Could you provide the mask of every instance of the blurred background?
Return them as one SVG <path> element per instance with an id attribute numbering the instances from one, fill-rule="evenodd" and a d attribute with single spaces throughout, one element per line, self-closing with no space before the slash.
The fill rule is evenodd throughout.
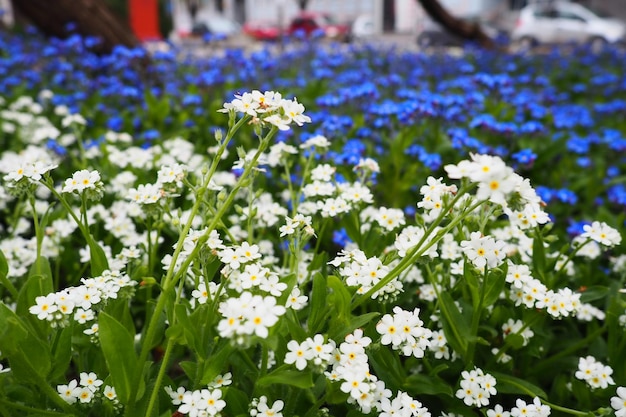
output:
<path id="1" fill-rule="evenodd" d="M 577 1 L 547 0 L 440 0 L 436 2 L 423 0 L 154 0 L 89 0 L 93 2 L 103 2 L 128 25 L 140 41 L 163 41 L 182 43 L 193 41 L 228 40 L 241 43 L 256 41 L 276 41 L 285 36 L 318 36 L 350 42 L 397 35 L 404 42 L 413 42 L 422 47 L 463 44 L 462 37 L 454 36 L 440 25 L 427 4 L 438 3 L 453 17 L 478 24 L 488 36 L 514 42 L 524 47 L 532 47 L 543 43 L 582 42 L 610 43 L 625 42 L 626 0 L 581 0 Z M 7 27 L 20 20 L 19 0 L 1 0 L 2 21 Z"/>

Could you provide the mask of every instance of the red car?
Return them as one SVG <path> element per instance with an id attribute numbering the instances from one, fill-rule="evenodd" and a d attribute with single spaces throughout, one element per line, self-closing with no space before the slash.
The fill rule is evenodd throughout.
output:
<path id="1" fill-rule="evenodd" d="M 325 13 L 315 12 L 302 12 L 292 19 L 287 31 L 289 35 L 300 34 L 304 34 L 305 36 L 309 36 L 315 32 L 321 32 L 327 38 L 343 41 L 350 41 L 350 26 L 347 24 L 342 24 L 338 23 L 329 15 Z"/>
<path id="2" fill-rule="evenodd" d="M 264 41 L 274 41 L 278 39 L 281 35 L 281 28 L 277 23 L 264 21 L 251 21 L 245 23 L 243 27 L 243 32 L 255 40 Z"/>

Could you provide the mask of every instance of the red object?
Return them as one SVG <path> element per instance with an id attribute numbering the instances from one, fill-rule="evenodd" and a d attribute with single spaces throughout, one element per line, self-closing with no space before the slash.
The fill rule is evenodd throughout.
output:
<path id="1" fill-rule="evenodd" d="M 158 0 L 128 0 L 129 14 L 129 18 L 131 27 L 136 36 L 142 41 L 153 40 L 159 40 L 162 38 L 159 31 Z"/>
<path id="2" fill-rule="evenodd" d="M 343 40 L 349 40 L 350 32 L 350 26 L 346 24 L 336 23 L 330 15 L 324 13 L 310 12 L 303 12 L 293 18 L 287 32 L 292 35 L 300 33 L 309 36 L 314 33 L 318 32 L 328 38 Z"/>
<path id="3" fill-rule="evenodd" d="M 249 36 L 257 40 L 264 41 L 274 41 L 278 39 L 281 35 L 281 30 L 278 24 L 272 22 L 256 21 L 252 21 L 250 22 L 246 22 L 243 27 L 243 31 Z"/>

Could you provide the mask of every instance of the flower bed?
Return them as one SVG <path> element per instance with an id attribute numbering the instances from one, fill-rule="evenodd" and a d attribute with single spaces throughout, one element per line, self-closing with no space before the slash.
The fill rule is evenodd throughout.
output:
<path id="1" fill-rule="evenodd" d="M 0 415 L 197 416 L 301 416 L 334 415 L 471 416 L 624 415 L 626 408 L 625 255 L 620 243 L 624 228 L 625 100 L 624 54 L 616 50 L 593 54 L 501 55 L 468 49 L 462 57 L 417 54 L 362 45 L 323 47 L 315 42 L 290 44 L 285 52 L 226 50 L 210 58 L 120 49 L 106 57 L 88 51 L 94 40 L 72 36 L 62 41 L 4 34 L 2 39 L 0 205 L 3 215 L 0 245 Z"/>

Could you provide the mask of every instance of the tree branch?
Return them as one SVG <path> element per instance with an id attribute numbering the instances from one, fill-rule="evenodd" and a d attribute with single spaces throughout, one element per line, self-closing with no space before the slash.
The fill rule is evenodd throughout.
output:
<path id="1" fill-rule="evenodd" d="M 422 7 L 431 18 L 442 26 L 448 31 L 455 35 L 467 40 L 474 41 L 486 48 L 492 49 L 496 47 L 495 41 L 485 34 L 480 25 L 475 22 L 471 22 L 457 18 L 452 15 L 442 6 L 438 0 L 418 0 Z"/>

